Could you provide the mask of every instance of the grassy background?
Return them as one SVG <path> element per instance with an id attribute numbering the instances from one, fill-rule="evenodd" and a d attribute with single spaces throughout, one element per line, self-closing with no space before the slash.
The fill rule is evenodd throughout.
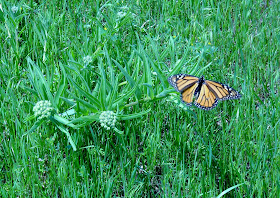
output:
<path id="1" fill-rule="evenodd" d="M 0 128 L 0 197 L 189 197 L 215 197 L 227 193 L 224 197 L 276 197 L 280 195 L 280 148 L 279 121 L 280 107 L 279 90 L 280 2 L 274 1 L 169 1 L 165 0 L 113 1 L 51 1 L 1 1 L 0 22 L 0 65 Z M 204 111 L 194 107 L 184 109 L 173 100 L 167 100 L 169 95 L 174 95 L 174 90 L 167 84 L 167 77 L 177 73 L 186 73 L 225 83 L 239 91 L 244 96 L 239 100 L 222 102 L 212 111 Z M 32 107 L 40 100 L 50 100 L 58 113 L 73 112 L 64 118 L 80 126 L 79 130 L 67 123 L 46 120 L 39 126 L 35 119 L 25 119 L 33 115 Z M 97 115 L 106 110 L 118 111 L 119 119 L 117 127 L 123 134 L 101 128 Z M 66 135 L 62 129 L 69 133 L 78 150 L 74 151 Z M 134 115 L 142 112 L 142 116 L 132 119 Z M 84 61 L 85 56 L 90 56 L 92 60 Z M 35 125 L 34 132 L 27 132 Z"/>

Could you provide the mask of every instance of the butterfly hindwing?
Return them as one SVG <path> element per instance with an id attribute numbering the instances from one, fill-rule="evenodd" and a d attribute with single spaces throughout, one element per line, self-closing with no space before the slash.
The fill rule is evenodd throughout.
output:
<path id="1" fill-rule="evenodd" d="M 201 87 L 200 93 L 199 94 L 194 103 L 194 105 L 204 110 L 209 110 L 217 106 L 218 102 L 218 101 L 216 97 L 212 92 L 207 86 L 204 82 Z"/>
<path id="2" fill-rule="evenodd" d="M 198 83 L 196 83 L 194 84 L 190 87 L 184 90 L 181 94 L 181 98 L 182 102 L 189 106 L 193 105 L 192 104 L 193 99 L 195 92 L 196 88 L 198 87 Z"/>

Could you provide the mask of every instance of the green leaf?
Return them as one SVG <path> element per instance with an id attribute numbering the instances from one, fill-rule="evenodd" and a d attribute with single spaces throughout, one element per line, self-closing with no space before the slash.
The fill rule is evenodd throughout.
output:
<path id="1" fill-rule="evenodd" d="M 153 61 L 147 53 L 147 55 L 148 59 L 151 64 L 152 67 L 157 74 L 157 79 L 158 77 L 161 82 L 163 86 L 164 84 L 164 88 L 168 87 L 167 77 L 163 74 L 161 67 L 160 69 L 156 64 L 155 65 Z"/>
<path id="2" fill-rule="evenodd" d="M 99 98 L 101 106 L 101 110 L 106 110 L 106 76 L 102 61 L 100 59 L 99 64 L 99 69 L 101 73 L 101 84 L 99 94 Z"/>
<path id="3" fill-rule="evenodd" d="M 140 49 L 139 51 L 133 47 L 133 49 L 136 53 L 141 59 L 143 62 L 144 69 L 142 69 L 143 71 L 143 79 L 144 83 L 153 84 L 151 74 L 151 69 L 149 65 L 147 57 L 145 51 L 142 46 L 140 40 L 138 36 L 137 37 L 138 42 L 138 46 Z M 146 88 L 145 87 L 143 92 L 147 94 L 148 96 L 153 97 L 153 93 L 150 92 L 150 89 Z"/>
<path id="4" fill-rule="evenodd" d="M 36 119 L 36 117 L 33 113 L 33 115 L 29 116 L 24 120 L 26 121 L 30 121 Z"/>
<path id="5" fill-rule="evenodd" d="M 55 114 L 53 117 L 53 119 L 60 123 L 68 126 L 74 128 L 78 128 L 68 120 L 62 117 Z"/>
<path id="6" fill-rule="evenodd" d="M 91 123 L 95 121 L 99 121 L 99 116 L 101 115 L 97 114 L 95 114 L 93 115 L 83 116 L 75 119 L 70 122 L 73 123 L 78 123 L 82 122 Z"/>
<path id="7" fill-rule="evenodd" d="M 112 105 L 112 107 L 113 109 L 117 107 L 118 105 L 121 110 L 124 106 L 125 105 L 122 105 L 124 101 L 128 100 L 128 98 L 132 96 L 135 91 L 137 90 L 137 86 L 136 86 L 128 92 L 123 95 L 124 96 L 119 97 L 115 100 L 114 101 Z"/>
<path id="8" fill-rule="evenodd" d="M 68 78 L 74 86 L 78 89 L 79 93 L 86 97 L 91 103 L 95 108 L 96 109 L 101 109 L 101 105 L 98 99 L 94 97 L 88 92 L 84 90 L 79 86 L 74 81 L 71 77 L 68 77 Z"/>
<path id="9" fill-rule="evenodd" d="M 65 128 L 61 125 L 60 125 L 56 122 L 54 122 L 55 124 L 59 129 L 61 131 L 66 134 L 67 138 L 73 149 L 75 152 L 77 150 L 76 146 L 70 134 L 66 128 Z"/>
<path id="10" fill-rule="evenodd" d="M 27 90 L 28 91 L 37 97 L 39 97 L 39 95 L 38 91 L 37 91 L 34 89 L 24 86 L 23 85 L 23 89 Z"/>
<path id="11" fill-rule="evenodd" d="M 169 96 L 169 93 L 173 93 L 174 91 L 174 89 L 166 89 L 164 90 L 155 97 L 158 98 L 163 98 Z"/>
<path id="12" fill-rule="evenodd" d="M 106 100 L 108 101 L 108 109 L 111 109 L 115 107 L 112 107 L 113 104 L 117 97 L 118 93 L 117 94 L 118 90 L 119 87 L 117 82 L 115 82 L 111 85 L 113 86 L 112 91 L 110 91 L 108 95 Z M 116 80 L 118 78 L 117 76 Z"/>
<path id="13" fill-rule="evenodd" d="M 62 116 L 71 116 L 77 113 L 76 112 L 74 109 L 69 109 L 71 110 L 67 110 L 67 111 L 60 114 Z"/>
<path id="14" fill-rule="evenodd" d="M 148 113 L 148 111 L 149 113 L 151 109 L 147 109 L 149 110 L 138 113 L 126 115 L 118 115 L 117 117 L 121 120 L 128 120 L 140 117 Z"/>
<path id="15" fill-rule="evenodd" d="M 60 96 L 62 95 L 64 88 L 65 90 L 66 78 L 65 79 L 66 74 L 65 71 L 62 65 L 60 63 L 60 67 L 62 72 L 62 79 L 60 81 L 58 90 L 55 95 L 54 100 L 54 105 L 57 109 L 57 107 L 59 103 Z"/>
<path id="16" fill-rule="evenodd" d="M 113 61 L 121 71 L 125 77 L 126 79 L 129 83 L 132 88 L 136 85 L 136 89 L 135 94 L 136 92 L 136 98 L 139 100 L 141 97 L 141 92 L 139 88 L 136 84 L 136 83 L 126 71 L 118 62 L 113 59 L 112 59 Z"/>
<path id="17" fill-rule="evenodd" d="M 111 59 L 108 52 L 106 45 L 107 44 L 104 44 L 104 48 L 103 50 L 105 54 L 105 56 L 107 60 L 107 64 L 109 68 L 110 73 L 109 78 L 110 76 L 110 82 L 111 84 L 115 83 L 115 75 L 114 70 L 112 66 Z"/>
<path id="18" fill-rule="evenodd" d="M 86 107 L 91 111 L 94 113 L 98 112 L 99 110 L 99 108 L 95 105 L 85 101 L 71 94 L 75 100 L 79 102 Z"/>
<path id="19" fill-rule="evenodd" d="M 48 99 L 53 105 L 53 97 L 50 91 L 51 90 L 49 85 L 45 78 L 40 69 L 30 58 L 31 57 L 27 57 L 27 62 L 29 66 L 29 71 L 30 79 L 35 89 L 39 94 L 42 100 L 43 99 Z"/>
<path id="20" fill-rule="evenodd" d="M 147 83 L 143 83 L 144 86 L 147 87 L 148 93 L 147 91 L 148 96 L 152 99 L 154 99 L 154 95 L 155 95 L 154 91 L 153 87 L 154 88 L 151 84 Z"/>
<path id="21" fill-rule="evenodd" d="M 224 195 L 226 194 L 230 191 L 244 184 L 245 183 L 240 183 L 242 184 L 238 184 L 227 189 L 217 196 L 216 198 L 220 198 Z"/>
<path id="22" fill-rule="evenodd" d="M 43 119 L 39 119 L 41 120 L 37 120 L 34 124 L 27 132 L 22 135 L 23 136 L 27 135 L 27 134 L 31 133 L 35 130 L 40 126 L 41 126 L 44 121 L 45 123 L 45 120 Z"/>
<path id="23" fill-rule="evenodd" d="M 183 67 L 183 65 L 189 64 L 188 63 L 192 60 L 190 59 L 189 61 L 185 62 L 187 57 L 189 56 L 189 53 L 185 52 L 182 58 L 183 59 L 178 60 L 175 64 L 175 66 L 169 74 L 169 76 L 181 73 L 181 71 Z"/>

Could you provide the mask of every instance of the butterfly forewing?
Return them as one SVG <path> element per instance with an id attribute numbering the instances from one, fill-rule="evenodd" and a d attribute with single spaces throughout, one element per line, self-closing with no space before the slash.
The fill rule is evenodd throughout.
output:
<path id="1" fill-rule="evenodd" d="M 207 86 L 219 100 L 239 99 L 241 96 L 237 91 L 230 87 L 226 85 L 219 83 L 213 81 L 205 80 L 205 82 Z"/>
<path id="2" fill-rule="evenodd" d="M 191 87 L 196 83 L 198 82 L 199 78 L 197 77 L 185 74 L 178 74 L 176 75 L 171 76 L 168 78 L 168 82 L 177 90 L 175 91 L 181 92 Z"/>

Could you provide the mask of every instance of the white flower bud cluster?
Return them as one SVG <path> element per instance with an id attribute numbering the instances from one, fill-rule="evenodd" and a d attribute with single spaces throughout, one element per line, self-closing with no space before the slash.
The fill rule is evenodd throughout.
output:
<path id="1" fill-rule="evenodd" d="M 46 100 L 44 101 L 40 101 L 36 103 L 36 104 L 33 108 L 34 114 L 39 120 L 45 118 L 49 117 L 50 116 L 54 109 L 51 105 L 50 101 Z"/>
<path id="2" fill-rule="evenodd" d="M 16 6 L 12 6 L 11 9 L 12 12 L 14 13 L 18 12 L 19 8 Z"/>
<path id="3" fill-rule="evenodd" d="M 100 119 L 101 126 L 108 130 L 112 127 L 113 128 L 115 128 L 115 124 L 117 119 L 116 114 L 112 111 L 103 111 L 100 115 L 99 119 Z"/>
<path id="4" fill-rule="evenodd" d="M 83 56 L 83 61 L 86 66 L 90 64 L 92 61 L 92 57 L 88 55 L 84 57 Z"/>

